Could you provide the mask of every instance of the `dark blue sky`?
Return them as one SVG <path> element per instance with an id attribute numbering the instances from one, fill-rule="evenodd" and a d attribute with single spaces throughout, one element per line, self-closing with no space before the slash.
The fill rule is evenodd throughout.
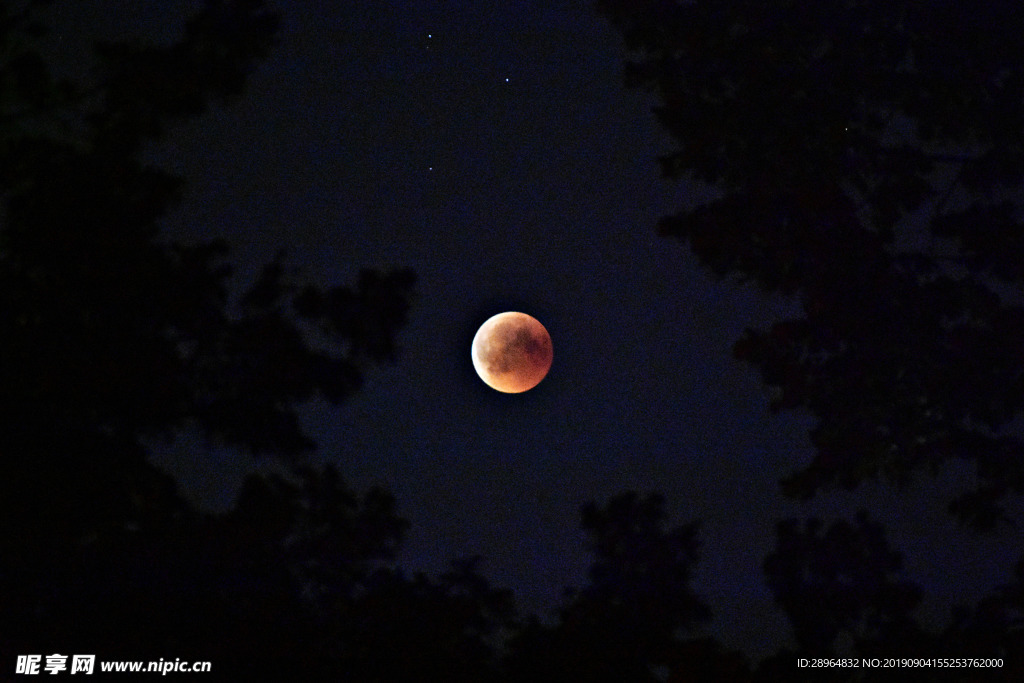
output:
<path id="1" fill-rule="evenodd" d="M 589 561 L 578 525 L 579 505 L 630 489 L 663 493 L 675 524 L 701 518 L 703 551 L 694 586 L 715 612 L 712 630 L 729 645 L 760 653 L 789 629 L 763 582 L 761 567 L 781 517 L 815 514 L 828 518 L 865 507 L 888 528 L 891 545 L 905 552 L 908 575 L 942 600 L 966 599 L 1009 578 L 1010 535 L 979 540 L 959 531 L 944 511 L 944 490 L 966 486 L 966 473 L 950 471 L 899 498 L 884 484 L 799 504 L 781 498 L 777 481 L 810 459 L 806 417 L 768 415 L 767 395 L 755 373 L 732 359 L 730 348 L 746 326 L 762 326 L 791 308 L 736 284 L 714 282 L 683 245 L 655 235 L 657 218 L 708 195 L 706 189 L 662 182 L 654 158 L 670 144 L 650 115 L 651 97 L 623 89 L 619 37 L 583 2 L 292 2 L 273 3 L 284 15 L 280 45 L 255 73 L 243 101 L 174 132 L 152 155 L 189 179 L 188 199 L 164 222 L 170 235 L 188 238 L 228 237 L 241 285 L 280 249 L 311 278 L 324 284 L 352 282 L 361 267 L 410 266 L 418 275 L 417 296 L 397 364 L 369 372 L 364 390 L 339 410 L 316 406 L 307 413 L 323 459 L 336 463 L 354 486 L 386 484 L 413 525 L 400 559 L 411 570 L 439 570 L 453 557 L 483 554 L 483 571 L 494 583 L 515 588 L 526 609 L 553 607 L 564 585 L 581 585 Z M 494 313 L 509 309 L 529 312 L 546 325 L 554 341 L 554 366 L 545 381 L 525 395 L 499 395 L 475 377 L 469 347 L 475 328 Z M 170 38 L 190 2 L 165 2 L 144 11 L 137 2 L 61 3 L 64 43 L 74 45 L 91 25 L 108 35 L 143 32 Z M 188 449 L 158 456 L 184 483 L 189 494 L 211 506 L 227 505 L 250 456 Z"/>

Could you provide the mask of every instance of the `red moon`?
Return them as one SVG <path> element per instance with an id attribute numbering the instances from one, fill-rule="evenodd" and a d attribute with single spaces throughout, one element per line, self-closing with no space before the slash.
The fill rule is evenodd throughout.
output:
<path id="1" fill-rule="evenodd" d="M 551 338 L 544 326 L 532 316 L 519 312 L 506 312 L 490 317 L 477 331 L 472 344 L 472 359 L 475 370 L 483 381 L 495 390 L 506 393 L 521 393 L 533 388 L 546 376 L 552 363 L 553 351 Z"/>

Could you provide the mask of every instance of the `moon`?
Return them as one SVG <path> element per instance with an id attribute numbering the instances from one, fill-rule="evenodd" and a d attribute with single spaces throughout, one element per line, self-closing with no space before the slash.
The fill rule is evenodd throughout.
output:
<path id="1" fill-rule="evenodd" d="M 535 387 L 547 374 L 552 363 L 553 351 L 551 338 L 546 329 L 539 321 L 527 314 L 519 312 L 504 312 L 491 317 L 481 325 L 473 340 L 471 356 L 476 372 L 487 385 L 498 391 L 506 393 L 522 393 Z"/>

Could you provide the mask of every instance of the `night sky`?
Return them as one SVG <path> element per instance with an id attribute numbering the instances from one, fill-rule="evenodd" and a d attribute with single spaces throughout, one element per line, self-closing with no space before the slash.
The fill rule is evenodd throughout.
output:
<path id="1" fill-rule="evenodd" d="M 864 507 L 887 527 L 891 546 L 904 552 L 907 575 L 937 599 L 924 608 L 944 617 L 949 601 L 968 602 L 1009 578 L 1012 534 L 979 538 L 960 531 L 944 510 L 950 491 L 968 488 L 968 474 L 951 469 L 899 496 L 885 483 L 821 497 L 804 506 L 781 497 L 777 481 L 811 459 L 807 416 L 768 413 L 768 395 L 755 372 L 731 358 L 731 346 L 747 326 L 762 327 L 794 307 L 741 285 L 713 280 L 683 244 L 656 236 L 656 219 L 710 195 L 710 190 L 662 181 L 655 158 L 670 146 L 650 112 L 653 97 L 623 89 L 620 39 L 586 2 L 307 2 L 269 3 L 283 14 L 280 43 L 253 76 L 243 100 L 176 129 L 150 154 L 189 181 L 187 199 L 163 222 L 169 236 L 186 239 L 228 238 L 240 289 L 281 249 L 305 276 L 323 285 L 353 282 L 361 267 L 411 267 L 417 273 L 417 294 L 396 364 L 369 371 L 364 389 L 340 408 L 313 406 L 306 412 L 310 432 L 321 445 L 316 457 L 337 464 L 354 488 L 385 484 L 412 525 L 398 561 L 409 570 L 439 571 L 453 558 L 483 554 L 482 572 L 497 585 L 514 588 L 524 609 L 543 613 L 554 606 L 566 585 L 582 585 L 589 561 L 579 523 L 579 505 L 630 489 L 663 493 L 674 524 L 701 519 L 702 554 L 693 587 L 715 612 L 711 630 L 727 644 L 761 655 L 787 637 L 788 625 L 763 582 L 762 564 L 781 518 L 814 514 L 830 519 Z M 503 310 L 522 310 L 541 320 L 554 340 L 554 364 L 547 378 L 528 394 L 502 395 L 483 384 L 473 372 L 469 345 L 479 324 Z M 57 41 L 69 55 L 94 36 L 144 35 L 172 40 L 193 2 L 60 2 Z M 229 506 L 241 475 L 255 463 L 249 454 L 211 451 L 186 435 L 176 446 L 160 448 L 156 460 L 179 478 L 187 495 L 214 509 Z"/>

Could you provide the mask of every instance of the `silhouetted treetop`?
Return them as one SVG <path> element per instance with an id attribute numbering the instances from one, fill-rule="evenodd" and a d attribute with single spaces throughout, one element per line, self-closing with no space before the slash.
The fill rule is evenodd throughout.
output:
<path id="1" fill-rule="evenodd" d="M 757 366 L 774 392 L 773 409 L 806 409 L 819 419 L 811 435 L 818 457 L 784 484 L 786 493 L 803 499 L 830 485 L 850 487 L 879 474 L 904 485 L 919 471 L 933 471 L 950 458 L 974 462 L 980 484 L 950 505 L 952 512 L 980 527 L 990 527 L 1002 514 L 999 502 L 1007 493 L 1024 491 L 1024 446 L 1005 430 L 1024 409 L 1024 308 L 1020 306 L 1024 256 L 1020 187 L 1024 174 L 1024 43 L 1014 37 L 1024 32 L 1024 18 L 1016 3 L 827 2 L 603 0 L 597 6 L 618 27 L 633 57 L 625 69 L 629 83 L 654 90 L 659 100 L 655 113 L 677 145 L 660 159 L 665 176 L 713 183 L 718 197 L 660 221 L 661 233 L 684 240 L 713 273 L 753 281 L 765 290 L 797 297 L 805 314 L 764 331 L 749 330 L 735 346 L 735 355 Z"/>
<path id="2" fill-rule="evenodd" d="M 187 25 L 181 39 L 165 46 L 129 41 L 102 44 L 89 81 L 73 82 L 51 76 L 51 58 L 36 40 L 45 33 L 47 1 L 0 2 L 0 558 L 0 641 L 24 653 L 53 648 L 152 659 L 170 653 L 249 671 L 248 678 L 279 677 L 263 666 L 287 660 L 310 662 L 310 679 L 337 662 L 326 654 L 339 651 L 341 603 L 352 600 L 375 572 L 390 561 L 407 523 L 396 515 L 393 497 L 378 488 L 356 495 L 331 467 L 310 467 L 300 457 L 315 445 L 303 432 L 296 411 L 316 397 L 339 403 L 358 387 L 367 366 L 395 358 L 397 332 L 406 320 L 414 277 L 410 270 L 363 271 L 355 284 L 314 287 L 278 256 L 249 288 L 236 297 L 229 287 L 229 246 L 210 229 L 208 240 L 184 245 L 162 233 L 160 220 L 186 190 L 184 180 L 144 162 L 140 151 L 173 124 L 196 117 L 212 102 L 235 100 L 274 39 L 278 19 L 257 0 L 209 0 Z M 204 514 L 185 501 L 173 480 L 150 463 L 147 451 L 153 437 L 172 437 L 189 426 L 223 444 L 277 457 L 289 465 L 286 474 L 249 476 L 232 511 L 220 515 Z"/>
<path id="3" fill-rule="evenodd" d="M 98 45 L 99 65 L 94 83 L 57 83 L 31 39 L 42 27 L 4 5 L 1 41 L 14 55 L 0 70 L 0 100 L 9 124 L 0 140 L 0 261 L 2 349 L 6 360 L 0 372 L 6 420 L 20 430 L 100 431 L 134 437 L 165 435 L 192 423 L 218 441 L 289 457 L 314 446 L 299 428 L 294 406 L 319 396 L 337 403 L 357 387 L 365 364 L 394 358 L 396 331 L 404 322 L 414 277 L 410 271 L 364 272 L 355 288 L 339 285 L 324 290 L 284 278 L 280 256 L 235 307 L 227 287 L 227 244 L 215 238 L 199 244 L 178 244 L 161 236 L 159 220 L 184 192 L 182 179 L 145 164 L 138 155 L 143 142 L 157 138 L 169 123 L 200 115 L 209 102 L 240 97 L 246 77 L 273 42 L 278 20 L 256 0 L 211 0 L 186 26 L 182 39 L 168 46 L 126 41 Z"/>
<path id="4" fill-rule="evenodd" d="M 663 497 L 657 494 L 640 495 L 628 491 L 610 499 L 604 506 L 589 502 L 581 511 L 581 528 L 587 532 L 594 558 L 590 568 L 588 585 L 578 590 L 567 590 L 557 626 L 545 627 L 536 622 L 526 624 L 513 641 L 513 653 L 509 659 L 510 670 L 516 680 L 625 681 L 656 681 L 655 669 L 676 664 L 685 632 L 709 620 L 710 611 L 689 586 L 698 548 L 696 522 L 667 529 Z"/>
<path id="5" fill-rule="evenodd" d="M 405 525 L 382 490 L 354 499 L 332 471 L 297 470 L 300 483 L 251 479 L 238 509 L 224 520 L 207 520 L 183 500 L 173 480 L 154 467 L 146 456 L 150 440 L 193 427 L 213 441 L 294 462 L 315 445 L 301 429 L 296 410 L 313 398 L 341 402 L 357 388 L 368 365 L 394 358 L 397 330 L 405 323 L 414 279 L 411 271 L 364 272 L 354 286 L 313 287 L 276 259 L 237 301 L 228 288 L 229 250 L 221 239 L 182 245 L 162 234 L 160 220 L 186 189 L 181 179 L 141 161 L 139 149 L 168 123 L 197 115 L 210 100 L 238 97 L 247 75 L 272 41 L 276 20 L 256 2 L 208 2 L 177 44 L 153 47 L 132 43 L 103 47 L 104 66 L 96 83 L 63 83 L 48 75 L 47 55 L 34 46 L 47 3 L 27 3 L 26 14 L 0 2 L 0 248 L 0 554 L 5 558 L 0 597 L 5 606 L 2 640 L 66 632 L 68 646 L 82 637 L 87 614 L 106 614 L 111 621 L 93 625 L 95 640 L 129 646 L 202 638 L 180 611 L 198 603 L 182 599 L 182 585 L 204 583 L 194 598 L 214 614 L 209 623 L 231 629 L 265 608 L 278 629 L 290 619 L 306 620 L 296 576 L 315 594 L 345 591 L 370 562 L 388 558 Z M 226 584 L 251 586 L 238 591 L 256 607 L 235 609 L 220 590 Z M 281 529 L 252 514 L 255 497 L 281 518 Z M 148 606 L 169 610 L 165 627 L 142 623 Z M 216 548 L 232 528 L 238 546 Z M 259 651 L 260 635 L 252 633 L 252 651 Z M 124 596 L 109 594 L 120 581 Z M 144 575 L 148 568 L 168 581 Z"/>
<path id="6" fill-rule="evenodd" d="M 833 651 L 834 641 L 839 633 L 845 631 L 858 641 L 870 639 L 883 642 L 905 632 L 913 624 L 910 616 L 921 600 L 919 588 L 901 576 L 901 555 L 889 549 L 880 525 L 869 521 L 865 513 L 860 512 L 854 524 L 839 520 L 824 530 L 819 520 L 810 520 L 801 525 L 795 520 L 787 520 L 778 524 L 778 547 L 765 561 L 765 574 L 776 601 L 789 617 L 798 643 L 803 651 L 821 656 Z"/>

